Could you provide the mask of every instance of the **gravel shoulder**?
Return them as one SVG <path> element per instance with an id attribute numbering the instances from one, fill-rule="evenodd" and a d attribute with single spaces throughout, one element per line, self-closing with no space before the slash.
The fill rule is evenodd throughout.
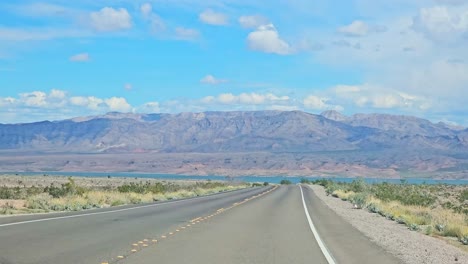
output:
<path id="1" fill-rule="evenodd" d="M 373 214 L 365 210 L 353 209 L 352 204 L 330 196 L 327 196 L 323 187 L 315 185 L 310 186 L 319 199 L 323 201 L 327 206 L 369 238 L 369 239 L 400 259 L 403 263 L 410 264 L 447 264 L 468 263 L 468 253 L 456 247 L 449 244 L 445 241 L 416 232 L 408 230 L 408 228 L 393 221 L 388 220 L 376 214 Z"/>

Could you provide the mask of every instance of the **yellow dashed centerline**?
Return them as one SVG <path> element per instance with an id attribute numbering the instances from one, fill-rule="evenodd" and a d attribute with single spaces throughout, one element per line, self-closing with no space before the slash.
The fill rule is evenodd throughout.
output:
<path id="1" fill-rule="evenodd" d="M 257 198 L 276 190 L 279 186 L 275 186 L 274 188 L 264 192 L 257 195 L 252 196 L 251 198 L 247 198 L 240 202 L 235 203 L 231 206 L 227 208 L 219 208 L 216 212 L 204 217 L 203 216 L 196 218 L 192 219 L 186 226 L 182 226 L 178 229 L 175 230 L 175 232 L 179 232 L 184 229 L 201 222 L 209 219 L 215 216 L 225 212 L 228 210 L 232 209 L 249 201 Z M 147 237 L 141 241 L 132 244 L 133 247 L 137 247 L 141 246 L 145 248 L 149 246 L 147 242 L 150 241 Z M 162 235 L 161 238 L 164 239 L 175 234 L 171 232 L 166 235 Z M 117 261 L 124 259 L 126 257 L 123 255 L 117 256 Z M 150 239 L 153 245 L 159 241 L 156 239 Z M 138 252 L 137 248 L 132 248 L 130 252 L 134 253 Z M 101 262 L 101 264 L 110 264 L 107 262 Z"/>

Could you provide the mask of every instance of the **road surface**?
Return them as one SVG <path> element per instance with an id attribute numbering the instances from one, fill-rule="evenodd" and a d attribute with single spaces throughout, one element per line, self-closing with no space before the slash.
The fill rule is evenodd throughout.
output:
<path id="1" fill-rule="evenodd" d="M 308 187 L 292 185 L 275 188 L 258 188 L 219 194 L 213 196 L 134 207 L 91 211 L 81 213 L 38 216 L 0 218 L 0 264 L 45 263 L 139 263 L 285 263 L 384 263 L 397 263 L 399 261 L 371 242 L 358 231 L 327 208 Z"/>

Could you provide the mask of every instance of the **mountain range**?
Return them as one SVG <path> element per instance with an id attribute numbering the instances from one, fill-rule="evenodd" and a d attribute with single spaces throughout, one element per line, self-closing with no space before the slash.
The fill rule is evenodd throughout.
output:
<path id="1" fill-rule="evenodd" d="M 110 113 L 101 116 L 83 117 L 51 122 L 47 121 L 23 124 L 0 124 L 0 171 L 130 171 L 170 173 L 239 175 L 325 175 L 387 177 L 398 177 L 410 175 L 445 178 L 468 178 L 468 128 L 433 122 L 416 117 L 381 114 L 360 114 L 345 116 L 335 111 L 327 111 L 319 115 L 296 111 L 253 111 L 249 112 L 215 112 L 168 114 L 152 114 Z"/>

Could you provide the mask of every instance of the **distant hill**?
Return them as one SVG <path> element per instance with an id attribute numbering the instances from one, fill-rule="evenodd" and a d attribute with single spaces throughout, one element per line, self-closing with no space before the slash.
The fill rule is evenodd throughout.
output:
<path id="1" fill-rule="evenodd" d="M 21 124 L 0 124 L 0 153 L 46 153 L 50 155 L 55 153 L 78 154 L 127 154 L 138 153 L 147 155 L 157 153 L 185 154 L 190 153 L 218 154 L 218 156 L 229 156 L 229 153 L 244 153 L 245 157 L 257 152 L 267 156 L 282 154 L 319 155 L 326 158 L 330 172 L 335 171 L 329 163 L 336 163 L 336 168 L 341 167 L 343 172 L 354 170 L 356 166 L 361 167 L 360 172 L 366 169 L 392 169 L 396 175 L 407 171 L 420 172 L 456 172 L 459 177 L 465 177 L 468 160 L 468 129 L 450 126 L 443 123 L 434 124 L 427 120 L 414 117 L 379 114 L 358 114 L 351 116 L 345 116 L 335 111 L 328 111 L 318 115 L 297 111 L 284 112 L 280 111 L 258 111 L 254 112 L 216 112 L 169 114 L 133 114 L 111 113 L 102 116 L 82 117 L 62 121 Z M 7 161 L 11 157 L 5 154 L 0 162 L 0 169 L 19 169 Z M 287 166 L 292 171 L 301 171 L 300 165 L 293 166 L 291 161 Z M 269 168 L 257 164 L 250 169 L 268 171 Z M 311 172 L 318 171 L 309 166 L 305 171 Z M 218 170 L 223 169 L 223 164 L 217 164 Z M 55 166 L 51 169 L 61 170 L 64 168 Z M 353 153 L 351 158 L 343 153 Z M 158 171 L 158 167 L 154 167 L 154 171 Z M 27 169 L 34 170 L 33 166 Z"/>

